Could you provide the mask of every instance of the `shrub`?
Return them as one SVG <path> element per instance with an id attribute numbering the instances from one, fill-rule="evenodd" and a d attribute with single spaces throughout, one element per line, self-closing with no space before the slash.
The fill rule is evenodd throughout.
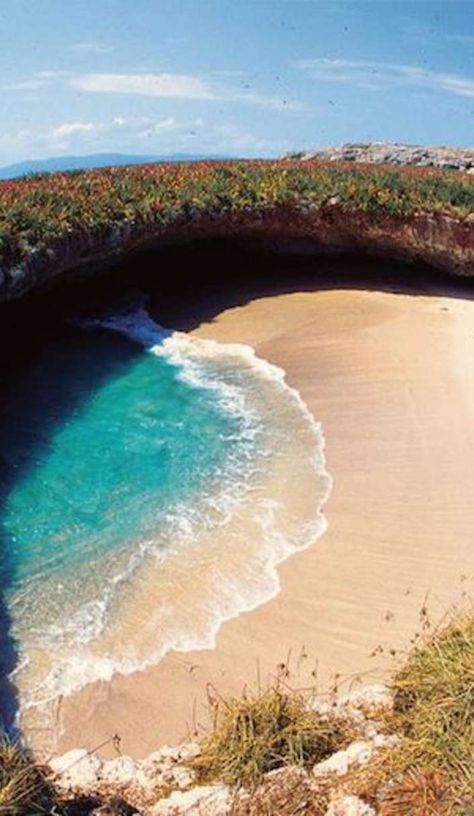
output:
<path id="1" fill-rule="evenodd" d="M 202 752 L 193 764 L 203 782 L 218 778 L 232 785 L 255 784 L 268 772 L 287 765 L 310 767 L 327 757 L 350 741 L 351 728 L 346 720 L 335 715 L 324 717 L 309 709 L 303 696 L 293 692 L 283 692 L 277 687 L 273 687 L 258 695 L 217 701 L 213 733 L 203 740 Z"/>
<path id="2" fill-rule="evenodd" d="M 384 725 L 400 736 L 400 748 L 379 754 L 368 767 L 354 773 L 347 784 L 378 805 L 381 816 L 474 816 L 474 614 L 454 619 L 449 624 L 420 641 L 393 679 L 394 711 L 385 717 Z"/>

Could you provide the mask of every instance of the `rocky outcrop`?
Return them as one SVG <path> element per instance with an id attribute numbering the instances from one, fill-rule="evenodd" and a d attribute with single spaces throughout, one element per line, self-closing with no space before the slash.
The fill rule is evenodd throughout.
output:
<path id="1" fill-rule="evenodd" d="M 169 226 L 139 227 L 127 222 L 99 235 L 83 232 L 58 242 L 54 248 L 32 254 L 28 260 L 9 269 L 0 269 L 0 301 L 11 301 L 60 279 L 88 277 L 101 274 L 112 267 L 119 256 L 140 248 L 161 247 L 175 243 L 185 243 L 196 239 L 226 237 L 257 242 L 270 250 L 279 252 L 328 253 L 358 253 L 384 258 L 424 264 L 453 275 L 474 276 L 474 213 L 460 219 L 438 212 L 399 216 L 380 211 L 371 212 L 347 209 L 334 195 L 320 206 L 302 197 L 291 205 L 250 207 L 239 210 L 222 209 L 209 214 L 191 211 Z"/>
<path id="2" fill-rule="evenodd" d="M 457 170 L 474 174 L 474 148 L 431 147 L 393 143 L 348 143 L 315 151 L 303 151 L 289 154 L 286 158 L 308 160 L 345 161 L 352 161 L 364 163 L 406 165 Z"/>
<path id="3" fill-rule="evenodd" d="M 224 816 L 231 813 L 232 798 L 229 788 L 224 785 L 197 786 L 186 792 L 174 792 L 168 797 L 156 803 L 150 811 L 150 816 L 201 816 Z"/>
<path id="4" fill-rule="evenodd" d="M 141 761 L 120 755 L 112 759 L 104 760 L 83 749 L 73 750 L 50 761 L 53 784 L 67 797 L 80 795 L 127 803 L 138 816 L 245 816 L 257 816 L 262 813 L 278 812 L 279 802 L 292 798 L 320 801 L 323 794 L 327 816 L 371 816 L 375 813 L 370 805 L 350 793 L 350 773 L 370 763 L 374 757 L 384 751 L 390 751 L 399 744 L 398 736 L 380 731 L 380 724 L 393 705 L 392 696 L 386 687 L 378 685 L 361 688 L 340 699 L 318 700 L 309 707 L 319 719 L 328 719 L 336 713 L 352 721 L 356 738 L 344 748 L 310 768 L 287 765 L 267 773 L 259 786 L 250 793 L 244 789 L 232 789 L 224 783 L 200 784 L 192 764 L 201 751 L 198 743 L 189 742 L 177 747 L 164 746 Z M 123 810 L 104 810 L 105 805 L 91 812 L 91 816 L 120 813 Z"/>

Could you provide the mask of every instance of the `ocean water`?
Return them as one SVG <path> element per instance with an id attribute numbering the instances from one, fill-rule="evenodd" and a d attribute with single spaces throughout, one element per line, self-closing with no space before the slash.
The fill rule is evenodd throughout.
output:
<path id="1" fill-rule="evenodd" d="M 20 381 L 2 404 L 0 421 L 1 491 L 0 524 L 3 596 L 18 657 L 12 678 L 19 690 L 22 708 L 52 709 L 60 698 L 97 679 L 110 679 L 114 672 L 130 672 L 156 662 L 168 651 L 212 646 L 221 622 L 266 601 L 278 591 L 277 563 L 309 544 L 325 529 L 322 508 L 331 483 L 325 469 L 322 432 L 297 393 L 286 385 L 282 371 L 257 358 L 250 347 L 194 339 L 159 328 L 142 306 L 77 326 L 66 338 L 49 343 L 37 356 L 26 381 Z"/>

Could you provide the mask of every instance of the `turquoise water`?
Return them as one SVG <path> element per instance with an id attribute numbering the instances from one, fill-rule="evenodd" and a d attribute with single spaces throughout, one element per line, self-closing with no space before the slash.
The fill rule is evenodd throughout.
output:
<path id="1" fill-rule="evenodd" d="M 73 394 L 65 393 L 59 376 L 57 355 L 64 356 L 65 348 L 50 347 L 36 370 L 36 383 L 30 387 L 30 398 L 44 403 L 38 420 L 25 428 L 22 422 L 9 437 L 2 439 L 2 452 L 16 476 L 3 505 L 0 518 L 9 551 L 14 586 L 34 577 L 73 569 L 112 550 L 119 551 L 133 540 L 148 538 L 175 502 L 190 501 L 203 482 L 209 484 L 225 466 L 230 454 L 235 455 L 234 441 L 239 432 L 242 418 L 223 411 L 213 390 L 195 386 L 180 378 L 180 369 L 166 359 L 144 350 L 129 357 L 121 337 L 95 331 L 93 337 L 71 337 L 67 354 L 73 357 L 77 376 Z M 75 402 L 67 416 L 61 419 L 64 398 Z M 100 380 L 100 385 L 91 391 L 90 381 Z"/>
<path id="2" fill-rule="evenodd" d="M 280 586 L 275 566 L 297 550 L 309 545 L 325 529 L 321 506 L 329 488 L 319 428 L 297 393 L 285 384 L 284 372 L 256 357 L 251 347 L 197 340 L 159 328 L 141 308 L 65 330 L 31 352 L 4 380 L 0 409 L 0 547 L 4 627 L 18 655 L 12 678 L 18 688 L 22 710 L 39 712 L 44 719 L 30 727 L 50 729 L 57 701 L 96 679 L 109 680 L 116 671 L 128 673 L 159 661 L 168 651 L 212 648 L 221 623 L 274 597 Z"/>

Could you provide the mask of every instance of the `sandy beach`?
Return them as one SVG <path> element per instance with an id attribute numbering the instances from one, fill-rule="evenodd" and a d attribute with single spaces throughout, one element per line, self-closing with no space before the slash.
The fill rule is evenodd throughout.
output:
<path id="1" fill-rule="evenodd" d="M 214 650 L 169 655 L 157 666 L 129 676 L 115 676 L 111 683 L 96 683 L 61 701 L 57 711 L 55 748 L 59 753 L 78 746 L 93 749 L 118 732 L 123 753 L 142 757 L 164 742 L 176 743 L 208 723 L 207 692 L 212 687 L 225 696 L 282 675 L 293 688 L 317 685 L 322 693 L 336 683 L 343 685 L 384 679 L 420 629 L 420 610 L 425 606 L 433 623 L 472 595 L 474 578 L 474 364 L 474 302 L 457 298 L 345 289 L 264 296 L 223 312 L 194 331 L 197 337 L 251 344 L 260 356 L 283 368 L 322 427 L 326 442 L 327 467 L 335 482 L 325 509 L 329 530 L 312 546 L 280 566 L 281 592 L 272 601 L 223 625 Z M 43 736 L 33 733 L 32 742 L 41 747 Z M 109 744 L 102 753 L 113 752 Z"/>

